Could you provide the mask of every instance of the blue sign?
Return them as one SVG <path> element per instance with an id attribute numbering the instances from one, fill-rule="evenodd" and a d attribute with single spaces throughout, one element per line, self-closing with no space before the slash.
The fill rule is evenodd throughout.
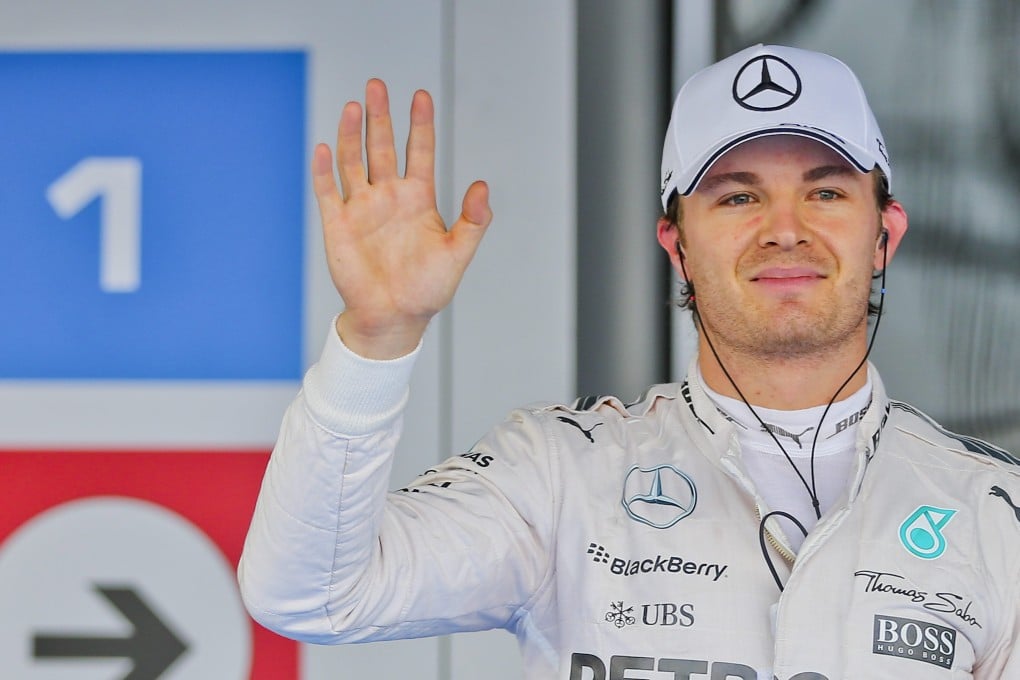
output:
<path id="1" fill-rule="evenodd" d="M 0 62 L 0 379 L 288 380 L 301 378 L 302 348 L 306 63 L 304 52 L 3 53 Z"/>

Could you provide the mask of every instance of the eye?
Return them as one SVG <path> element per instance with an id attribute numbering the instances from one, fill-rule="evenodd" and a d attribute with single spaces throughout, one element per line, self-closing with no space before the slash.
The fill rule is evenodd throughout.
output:
<path id="1" fill-rule="evenodd" d="M 820 189 L 815 192 L 815 194 L 818 198 L 824 201 L 830 201 L 838 199 L 840 197 L 840 193 L 833 189 Z"/>
<path id="2" fill-rule="evenodd" d="M 738 206 L 750 204 L 754 200 L 753 196 L 747 193 L 741 192 L 724 197 L 720 202 L 721 205 L 728 206 Z"/>

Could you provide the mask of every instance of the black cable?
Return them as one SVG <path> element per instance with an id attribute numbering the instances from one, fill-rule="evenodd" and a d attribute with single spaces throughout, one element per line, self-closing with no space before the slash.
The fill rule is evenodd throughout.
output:
<path id="1" fill-rule="evenodd" d="M 888 231 L 883 228 L 882 233 L 883 264 L 881 272 L 880 298 L 874 326 L 864 357 L 837 390 L 826 406 L 819 421 L 812 443 L 810 454 L 810 485 L 776 436 L 754 409 L 739 388 L 720 358 L 711 340 L 695 306 L 693 310 L 695 322 L 700 326 L 702 334 L 724 374 L 745 405 L 762 426 L 764 431 L 768 432 L 788 461 L 809 494 L 817 519 L 821 520 L 820 503 L 817 493 L 815 466 L 815 454 L 819 434 L 825 418 L 839 394 L 860 370 L 865 364 L 873 348 L 882 314 L 886 289 L 886 271 L 888 263 Z M 783 593 L 784 587 L 769 553 L 765 538 L 766 522 L 770 517 L 777 515 L 787 518 L 798 527 L 806 539 L 808 534 L 806 527 L 793 515 L 784 511 L 775 510 L 766 514 L 759 524 L 759 544 L 765 562 L 779 590 Z M 676 246 L 682 273 L 693 295 L 693 287 L 684 265 L 684 257 L 678 240 Z"/>
<path id="2" fill-rule="evenodd" d="M 880 298 L 876 320 L 865 355 L 848 377 L 835 392 L 827 404 L 816 427 L 809 458 L 811 483 L 809 484 L 775 434 L 767 425 L 750 404 L 721 360 L 696 309 L 694 316 L 708 345 L 721 369 L 736 392 L 763 429 L 769 434 L 792 467 L 808 493 L 817 519 L 821 519 L 820 502 L 817 493 L 815 466 L 815 453 L 819 434 L 825 418 L 839 394 L 867 362 L 875 342 L 884 304 L 884 297 L 886 292 L 885 277 L 887 266 L 887 251 L 888 231 L 882 228 L 883 265 L 881 276 Z M 686 281 L 691 284 L 684 265 L 684 258 L 678 241 L 676 245 L 682 272 Z"/>
<path id="3" fill-rule="evenodd" d="M 813 490 L 813 482 L 810 486 L 786 450 L 776 436 L 750 404 L 724 365 L 707 333 L 707 330 L 700 318 L 700 313 L 694 308 L 694 319 L 701 329 L 702 334 L 724 374 L 749 410 L 762 426 L 763 430 L 771 436 L 792 467 L 811 498 L 816 514 L 820 519 L 820 504 Z M 690 284 L 690 279 L 687 274 L 684 264 L 684 257 L 680 253 L 679 258 L 682 272 L 686 281 Z M 678 255 L 679 253 L 679 243 L 677 243 Z"/>
<path id="4" fill-rule="evenodd" d="M 817 499 L 815 468 L 815 450 L 822 424 L 828 412 L 838 395 L 864 365 L 871 353 L 875 340 L 882 313 L 886 290 L 887 246 L 888 234 L 887 230 L 883 229 L 883 266 L 881 272 L 881 278 L 880 295 L 875 323 L 872 330 L 872 335 L 865 354 L 862 360 L 846 380 L 839 388 L 824 410 L 813 438 L 810 456 L 810 471 L 812 486 L 813 498 Z"/>
<path id="5" fill-rule="evenodd" d="M 802 532 L 806 539 L 808 531 L 800 521 L 791 514 L 783 511 L 773 511 L 766 514 L 762 519 L 759 525 L 759 540 L 763 556 L 780 592 L 784 592 L 784 587 L 773 562 L 768 552 L 765 537 L 765 522 L 774 515 L 780 515 L 792 521 Z"/>

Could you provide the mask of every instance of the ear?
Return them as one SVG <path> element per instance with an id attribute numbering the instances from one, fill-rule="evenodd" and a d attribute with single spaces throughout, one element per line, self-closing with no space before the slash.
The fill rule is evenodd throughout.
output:
<path id="1" fill-rule="evenodd" d="M 680 236 L 678 227 L 663 216 L 657 220 L 657 238 L 660 245 L 667 253 L 673 268 L 681 279 L 684 280 L 683 271 L 680 260 L 679 247 Z"/>
<path id="2" fill-rule="evenodd" d="M 875 270 L 882 270 L 884 260 L 887 263 L 892 261 L 894 255 L 908 228 L 908 219 L 904 207 L 897 201 L 893 200 L 881 213 L 882 228 L 888 233 L 884 245 L 881 235 L 877 241 L 873 265 Z"/>

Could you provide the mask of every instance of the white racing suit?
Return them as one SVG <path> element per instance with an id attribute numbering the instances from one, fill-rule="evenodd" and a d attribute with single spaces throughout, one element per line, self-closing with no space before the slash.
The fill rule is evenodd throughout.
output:
<path id="1" fill-rule="evenodd" d="M 980 441 L 950 434 L 908 405 L 889 400 L 872 367 L 873 402 L 857 426 L 857 458 L 848 488 L 810 533 L 794 562 L 781 531 L 769 522 L 764 545 L 786 589 L 780 594 L 759 544 L 759 518 L 768 512 L 745 473 L 733 425 L 718 412 L 692 374 L 685 383 L 655 386 L 636 406 L 605 397 L 567 406 L 540 406 L 515 411 L 467 452 L 451 457 L 397 492 L 386 492 L 413 355 L 388 363 L 355 358 L 332 333 L 321 361 L 308 372 L 301 393 L 288 410 L 261 491 L 239 569 L 242 595 L 253 618 L 283 635 L 314 643 L 361 642 L 505 627 L 519 638 L 528 680 L 729 680 L 774 677 L 778 680 L 943 680 L 1020 678 L 1020 473 L 1016 458 Z"/>

